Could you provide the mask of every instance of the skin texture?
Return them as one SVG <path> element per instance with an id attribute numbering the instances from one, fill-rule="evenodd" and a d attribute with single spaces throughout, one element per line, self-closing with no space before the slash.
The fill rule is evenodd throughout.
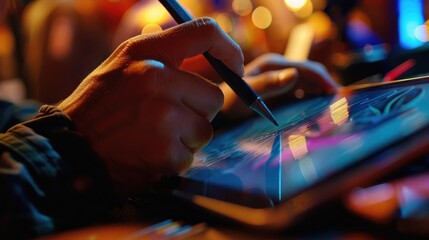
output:
<path id="1" fill-rule="evenodd" d="M 179 68 L 184 59 L 207 51 L 222 61 L 237 74 L 243 75 L 243 56 L 238 45 L 227 36 L 211 18 L 201 18 L 175 27 L 155 35 L 142 35 L 127 40 L 114 51 L 111 56 L 87 77 L 70 96 L 57 106 L 70 116 L 77 129 L 86 138 L 103 161 L 119 195 L 126 196 L 137 192 L 157 180 L 163 175 L 175 174 L 188 168 L 193 161 L 193 153 L 206 145 L 212 137 L 213 131 L 210 122 L 223 105 L 223 94 L 218 86 L 192 73 L 184 71 Z"/>
<path id="2" fill-rule="evenodd" d="M 244 74 L 243 57 L 240 47 L 225 34 L 211 18 L 201 18 L 172 28 L 157 34 L 136 36 L 124 42 L 113 52 L 111 56 L 88 76 L 69 97 L 64 100 L 58 107 L 71 117 L 78 130 L 87 139 L 104 163 L 119 196 L 129 196 L 146 188 L 158 180 L 161 176 L 176 174 L 187 169 L 192 163 L 194 153 L 208 144 L 214 134 L 210 122 L 221 108 L 227 114 L 234 116 L 245 116 L 251 114 L 226 84 L 219 86 L 195 74 L 180 68 L 184 59 L 195 56 L 207 51 L 220 60 L 240 76 Z M 316 76 L 316 83 L 327 88 L 336 87 L 333 82 L 320 66 L 314 63 L 303 63 L 297 68 L 290 68 L 296 64 L 286 61 L 281 55 L 267 55 L 257 59 L 246 67 L 247 82 L 264 97 L 274 97 L 284 94 L 294 86 L 299 74 L 302 78 Z"/>
<path id="3" fill-rule="evenodd" d="M 132 195 L 156 182 L 163 175 L 176 174 L 187 169 L 191 165 L 194 153 L 206 145 L 212 137 L 213 131 L 210 122 L 221 108 L 227 115 L 244 117 L 252 113 L 241 102 L 225 83 L 218 86 L 203 78 L 180 67 L 184 59 L 195 56 L 207 51 L 220 60 L 240 76 L 244 74 L 243 57 L 240 47 L 224 33 L 211 18 L 200 18 L 156 34 L 136 36 L 122 43 L 106 61 L 85 78 L 73 93 L 58 105 L 74 122 L 78 131 L 85 137 L 103 162 L 112 181 L 118 195 L 124 197 Z M 310 73 L 324 85 L 331 80 L 311 64 L 306 67 L 290 68 L 295 66 L 279 55 L 266 55 L 255 60 L 246 67 L 246 81 L 266 99 L 284 94 L 293 87 L 302 73 Z M 8 1 L 0 1 L 2 5 Z"/>

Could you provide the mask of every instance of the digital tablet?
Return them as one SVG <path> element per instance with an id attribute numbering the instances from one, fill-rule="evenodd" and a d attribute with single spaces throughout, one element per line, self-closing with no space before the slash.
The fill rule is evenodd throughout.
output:
<path id="1" fill-rule="evenodd" d="M 279 128 L 263 118 L 255 118 L 227 131 L 215 136 L 208 146 L 196 153 L 193 165 L 188 171 L 180 175 L 170 191 L 174 195 L 198 207 L 250 226 L 268 229 L 282 229 L 289 226 L 324 203 L 339 197 L 353 188 L 371 183 L 412 161 L 415 157 L 427 152 L 429 148 L 429 78 L 416 78 L 388 83 L 382 83 L 341 88 L 338 93 L 284 104 L 273 111 L 279 123 Z"/>

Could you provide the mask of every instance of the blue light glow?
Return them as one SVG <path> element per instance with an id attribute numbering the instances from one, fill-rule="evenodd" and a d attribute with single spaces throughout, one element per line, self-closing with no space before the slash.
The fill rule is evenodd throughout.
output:
<path id="1" fill-rule="evenodd" d="M 422 0 L 398 0 L 398 13 L 399 17 L 398 24 L 399 40 L 400 46 L 406 49 L 410 49 L 418 47 L 424 44 L 415 36 L 415 31 L 418 26 L 424 24 L 423 9 L 423 5 Z"/>

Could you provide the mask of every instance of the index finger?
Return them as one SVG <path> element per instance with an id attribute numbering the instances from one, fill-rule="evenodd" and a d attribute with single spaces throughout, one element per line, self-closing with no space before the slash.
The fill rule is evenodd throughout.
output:
<path id="1" fill-rule="evenodd" d="M 178 68 L 184 59 L 201 54 L 208 51 L 213 56 L 221 61 L 237 74 L 242 76 L 244 71 L 243 63 L 244 59 L 240 46 L 232 40 L 218 25 L 213 19 L 205 17 L 193 20 L 174 27 L 153 35 L 144 35 L 138 36 L 132 39 L 130 48 L 134 56 L 139 60 L 150 59 L 154 59 Z"/>

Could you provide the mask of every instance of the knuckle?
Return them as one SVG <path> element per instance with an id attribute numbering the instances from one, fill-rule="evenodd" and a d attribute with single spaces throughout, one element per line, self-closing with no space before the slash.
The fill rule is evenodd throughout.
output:
<path id="1" fill-rule="evenodd" d="M 137 44 L 135 39 L 134 38 L 130 38 L 123 42 L 119 45 L 118 50 L 120 50 L 120 52 L 125 54 L 128 55 L 132 54 L 135 50 Z"/>
<path id="2" fill-rule="evenodd" d="M 208 17 L 203 17 L 195 20 L 195 23 L 197 27 L 203 27 L 211 31 L 217 31 L 219 30 L 219 26 L 216 21 L 212 18 Z"/>
<path id="3" fill-rule="evenodd" d="M 141 68 L 145 71 L 142 71 L 150 77 L 162 77 L 165 70 L 165 65 L 161 62 L 156 60 L 146 59 L 148 60 L 144 60 L 140 61 Z"/>
<path id="4" fill-rule="evenodd" d="M 203 17 L 195 20 L 193 23 L 194 24 L 196 28 L 198 28 L 200 32 L 204 33 L 204 35 L 212 37 L 215 37 L 219 35 L 221 31 L 221 29 L 217 22 L 213 19 L 209 17 Z"/>
<path id="5" fill-rule="evenodd" d="M 124 71 L 125 80 L 131 81 L 135 83 L 135 89 L 144 94 L 152 95 L 160 92 L 164 82 L 163 79 L 166 78 L 166 74 L 163 63 L 155 60 L 144 60 L 142 61 L 137 61 L 130 64 Z"/>

